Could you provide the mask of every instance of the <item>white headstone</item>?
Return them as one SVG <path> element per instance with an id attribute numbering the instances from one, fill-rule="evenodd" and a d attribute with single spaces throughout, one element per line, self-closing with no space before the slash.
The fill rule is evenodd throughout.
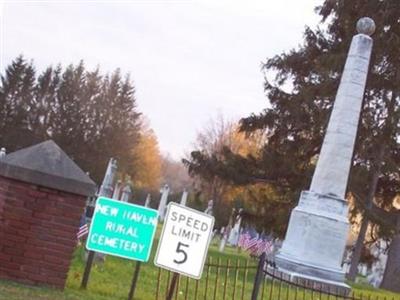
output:
<path id="1" fill-rule="evenodd" d="M 150 207 L 151 197 L 150 193 L 148 193 L 146 198 L 144 206 L 146 207 Z"/>
<path id="2" fill-rule="evenodd" d="M 122 184 L 121 180 L 118 180 L 116 184 L 115 185 L 113 192 L 113 194 L 112 198 L 116 200 L 120 200 Z"/>
<path id="3" fill-rule="evenodd" d="M 165 186 L 160 190 L 161 194 L 161 197 L 158 209 L 160 221 L 163 222 L 165 217 L 167 201 L 169 192 L 170 190 L 168 185 L 166 183 Z"/>
<path id="4" fill-rule="evenodd" d="M 385 250 L 387 249 L 388 245 L 386 241 L 382 240 L 378 240 L 371 248 L 371 254 L 375 257 L 375 261 L 372 265 L 370 274 L 367 277 L 368 282 L 373 286 L 377 288 L 379 287 L 382 281 L 387 261 L 387 254 Z"/>
<path id="5" fill-rule="evenodd" d="M 229 244 L 233 246 L 237 246 L 239 238 L 240 228 L 242 219 L 242 215 L 243 209 L 240 209 L 237 216 L 236 217 L 235 223 L 229 235 L 228 241 L 228 245 Z"/>
<path id="6" fill-rule="evenodd" d="M 132 194 L 132 189 L 130 185 L 130 184 L 126 183 L 122 190 L 121 198 L 120 200 L 124 202 L 130 202 L 130 201 Z"/>
<path id="7" fill-rule="evenodd" d="M 117 170 L 117 163 L 115 159 L 111 158 L 110 159 L 107 168 L 106 173 L 99 191 L 99 195 L 98 196 L 112 197 L 113 191 L 113 186 L 114 178 L 116 174 Z"/>
<path id="8" fill-rule="evenodd" d="M 183 190 L 185 191 L 183 191 L 181 200 L 180 204 L 184 206 L 186 206 L 187 199 L 188 195 L 188 193 L 186 189 Z"/>
<path id="9" fill-rule="evenodd" d="M 213 205 L 214 201 L 213 200 L 209 200 L 208 203 L 206 210 L 204 211 L 206 214 L 213 215 Z"/>

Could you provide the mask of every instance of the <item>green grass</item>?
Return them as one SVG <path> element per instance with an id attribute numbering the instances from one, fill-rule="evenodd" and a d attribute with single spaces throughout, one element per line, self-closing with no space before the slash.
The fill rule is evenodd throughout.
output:
<path id="1" fill-rule="evenodd" d="M 0 281 L 0 300 L 13 300 L 101 300 L 106 299 L 111 300 L 127 299 L 135 266 L 135 262 L 109 256 L 108 255 L 105 264 L 94 264 L 93 266 L 87 291 L 79 289 L 84 267 L 84 252 L 82 247 L 76 249 L 68 277 L 66 288 L 63 292 L 48 288 L 31 287 L 6 281 Z M 226 273 L 226 269 L 218 269 L 214 267 L 205 267 L 201 281 L 197 281 L 181 277 L 179 282 L 178 295 L 173 299 L 183 299 L 188 285 L 188 300 L 195 299 L 196 289 L 198 299 L 213 299 L 215 294 L 217 299 L 223 299 L 224 293 L 227 299 L 232 299 L 233 292 L 239 300 L 243 292 L 243 299 L 250 299 L 254 276 L 256 272 L 255 268 L 248 270 L 246 279 L 242 268 L 237 272 L 233 269 Z M 141 265 L 141 270 L 135 295 L 135 299 L 147 300 L 156 298 L 157 284 L 157 277 L 161 275 L 159 294 L 159 299 L 165 299 L 167 283 L 171 278 L 167 271 L 162 271 L 159 275 L 159 270 L 153 263 L 156 246 L 158 242 L 158 232 L 150 261 Z M 236 249 L 227 247 L 225 253 L 220 253 L 216 244 L 212 244 L 207 255 L 213 264 L 219 260 L 225 264 L 230 260 L 230 264 L 235 265 L 238 260 L 242 267 L 246 261 L 250 265 L 255 266 L 257 261 L 248 257 L 244 252 L 239 253 Z M 368 286 L 353 285 L 353 290 L 356 295 L 370 293 L 373 300 L 377 296 L 389 299 L 400 299 L 400 295 L 391 293 L 381 290 L 374 289 Z M 289 300 L 297 292 L 293 289 L 287 289 L 283 284 L 280 290 L 281 296 L 289 292 Z M 264 288 L 264 299 L 269 299 L 270 282 L 265 281 Z M 278 299 L 279 285 L 275 284 L 272 299 Z M 314 299 L 329 299 L 326 297 L 314 297 Z M 306 299 L 311 299 L 311 295 L 307 292 Z M 220 274 L 217 281 L 216 274 L 219 270 Z M 259 298 L 263 292 L 261 288 Z"/>

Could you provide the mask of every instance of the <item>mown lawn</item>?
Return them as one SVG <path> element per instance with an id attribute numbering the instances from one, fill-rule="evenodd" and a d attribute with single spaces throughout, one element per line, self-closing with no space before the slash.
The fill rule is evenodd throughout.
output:
<path id="1" fill-rule="evenodd" d="M 0 281 L 0 300 L 7 300 L 102 300 L 127 299 L 134 270 L 135 262 L 109 256 L 104 264 L 94 264 L 87 290 L 80 290 L 80 284 L 84 267 L 84 249 L 80 247 L 76 250 L 68 277 L 66 288 L 63 292 L 47 288 L 30 287 L 6 281 Z M 228 272 L 224 269 L 220 269 L 216 267 L 205 267 L 201 281 L 197 281 L 181 277 L 179 283 L 178 292 L 174 299 L 213 299 L 232 299 L 234 294 L 236 299 L 250 299 L 254 276 L 257 269 L 250 269 L 246 275 L 244 269 L 232 269 Z M 166 270 L 159 273 L 159 269 L 154 266 L 153 262 L 156 246 L 158 242 L 158 235 L 157 235 L 150 262 L 142 265 L 137 288 L 134 299 L 141 300 L 157 299 L 157 283 L 159 282 L 158 299 L 165 299 L 167 284 L 171 277 Z M 224 264 L 236 265 L 238 263 L 242 266 L 246 264 L 256 267 L 257 261 L 248 257 L 245 253 L 238 253 L 237 249 L 228 248 L 222 255 L 218 250 L 217 245 L 211 245 L 208 255 L 211 264 L 215 264 L 219 260 Z M 289 297 L 284 299 L 293 299 L 296 293 L 303 299 L 302 292 L 286 288 L 283 284 L 280 288 L 275 282 L 272 296 L 270 290 L 271 284 L 266 280 L 259 294 L 259 299 L 278 299 L 278 293 Z M 388 300 L 393 299 L 400 300 L 400 295 L 359 285 L 354 285 L 353 290 L 357 296 L 361 293 L 366 294 L 371 294 L 371 299 L 376 299 L 377 296 Z M 315 294 L 313 299 L 328 299 Z M 312 299 L 311 294 L 307 293 L 304 299 Z M 187 297 L 185 298 L 185 290 L 188 289 Z M 215 276 L 219 272 L 220 277 Z"/>

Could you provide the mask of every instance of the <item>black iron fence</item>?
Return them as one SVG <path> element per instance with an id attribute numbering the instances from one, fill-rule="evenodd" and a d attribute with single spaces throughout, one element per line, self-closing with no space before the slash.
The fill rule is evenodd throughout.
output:
<path id="1" fill-rule="evenodd" d="M 214 259 L 210 256 L 204 267 L 203 275 L 201 280 L 196 280 L 185 277 L 178 277 L 177 282 L 173 291 L 172 299 L 205 300 L 232 300 L 250 299 L 253 287 L 254 279 L 257 273 L 257 262 L 244 261 L 239 259 L 222 261 L 221 259 Z M 159 268 L 157 278 L 157 283 L 155 296 L 155 300 L 168 299 L 168 295 L 171 290 L 172 281 L 174 273 Z"/>
<path id="2" fill-rule="evenodd" d="M 351 292 L 346 293 L 343 288 L 335 287 L 331 287 L 329 291 L 322 285 L 315 282 L 314 283 L 305 285 L 303 280 L 295 279 L 291 281 L 287 279 L 287 275 L 275 269 L 266 267 L 263 271 L 265 278 L 263 282 L 261 298 L 263 300 L 293 300 L 328 300 L 332 299 L 349 300 L 362 300 L 366 299 L 385 300 L 390 300 L 385 298 L 374 297 L 370 294 L 364 295 L 362 293 L 358 294 Z"/>
<path id="3" fill-rule="evenodd" d="M 273 264 L 267 262 L 264 255 L 257 260 L 256 259 L 244 261 L 239 259 L 235 260 L 225 260 L 209 258 L 205 265 L 203 275 L 201 280 L 196 280 L 185 277 L 181 277 L 174 273 L 162 269 L 158 269 L 155 297 L 156 300 L 166 299 L 170 300 L 174 299 L 197 300 L 313 300 L 332 300 L 336 299 L 345 300 L 400 300 L 400 297 L 388 297 L 374 296 L 374 294 L 349 292 L 344 289 L 335 288 L 327 290 L 325 286 L 316 282 L 312 284 L 303 280 L 297 279 L 291 280 L 287 274 L 281 272 L 275 268 Z"/>
<path id="4" fill-rule="evenodd" d="M 155 289 L 154 294 L 154 299 L 159 300 L 165 299 L 170 300 L 258 300 L 351 300 L 400 300 L 400 296 L 380 296 L 372 292 L 357 293 L 345 288 L 335 287 L 319 282 L 291 277 L 287 274 L 279 271 L 273 263 L 267 261 L 265 253 L 259 258 L 254 258 L 246 260 L 240 259 L 233 260 L 209 257 L 206 263 L 200 280 L 194 280 L 160 268 L 156 269 L 156 282 L 149 282 L 140 277 L 141 263 L 137 261 L 128 298 L 128 300 L 134 299 L 135 290 L 143 285 L 153 285 Z"/>
<path id="5" fill-rule="evenodd" d="M 398 297 L 392 296 L 390 297 L 374 295 L 371 293 L 355 292 L 346 287 L 334 286 L 311 280 L 296 278 L 291 278 L 289 275 L 278 270 L 273 262 L 266 261 L 263 255 L 260 259 L 260 267 L 262 264 L 262 273 L 257 275 L 262 277 L 262 283 L 260 287 L 257 287 L 257 291 L 261 294 L 259 298 L 252 298 L 252 300 L 332 300 L 336 299 L 345 300 L 400 300 L 400 296 Z"/>

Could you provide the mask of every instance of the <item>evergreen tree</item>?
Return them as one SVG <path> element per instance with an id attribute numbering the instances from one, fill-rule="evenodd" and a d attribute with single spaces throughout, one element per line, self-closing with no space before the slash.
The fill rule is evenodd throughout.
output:
<path id="1" fill-rule="evenodd" d="M 230 173 L 218 169 L 218 174 L 227 180 L 236 180 L 239 184 L 257 178 L 271 182 L 281 191 L 282 201 L 291 202 L 293 207 L 297 202 L 301 189 L 308 189 L 338 86 L 351 38 L 355 33 L 355 25 L 358 19 L 364 16 L 371 16 L 377 24 L 376 32 L 373 36 L 374 45 L 367 85 L 348 190 L 357 200 L 357 209 L 364 214 L 365 223 L 370 221 L 377 226 L 378 237 L 391 238 L 388 261 L 382 287 L 395 291 L 400 291 L 400 213 L 393 205 L 395 197 L 400 194 L 400 179 L 399 175 L 400 155 L 399 149 L 400 85 L 400 60 L 398 54 L 400 43 L 400 27 L 398 21 L 400 10 L 400 1 L 360 0 L 344 1 L 336 0 L 328 0 L 315 10 L 321 17 L 321 26 L 313 30 L 307 27 L 304 34 L 304 43 L 298 48 L 268 59 L 263 67 L 266 73 L 265 92 L 272 106 L 259 114 L 254 114 L 242 120 L 242 130 L 250 134 L 260 129 L 267 131 L 268 140 L 259 158 L 237 156 L 228 151 L 224 158 L 229 162 L 222 163 L 220 158 L 209 170 L 214 171 L 217 165 L 230 165 Z M 210 160 L 193 154 L 191 163 L 198 168 L 210 165 Z M 359 240 L 364 241 L 363 231 Z M 290 210 L 283 212 L 289 214 Z"/>
<path id="2" fill-rule="evenodd" d="M 130 175 L 134 177 L 136 160 L 133 154 L 138 141 L 140 126 L 140 114 L 137 110 L 134 94 L 134 87 L 128 75 L 122 80 L 119 69 L 110 76 L 101 76 L 98 68 L 91 72 L 87 71 L 82 60 L 77 66 L 69 65 L 64 71 L 60 66 L 47 68 L 36 78 L 35 70 L 32 63 L 28 63 L 25 58 L 19 56 L 7 67 L 5 75 L 1 77 L 0 92 L 0 146 L 6 147 L 9 152 L 34 144 L 47 139 L 53 139 L 58 145 L 99 183 L 103 178 L 107 163 L 110 157 L 118 158 L 120 169 Z"/>
<path id="3" fill-rule="evenodd" d="M 60 81 L 61 66 L 55 67 L 57 68 L 48 67 L 43 73 L 38 76 L 34 91 L 34 95 L 32 101 L 32 105 L 29 114 L 29 121 L 30 125 L 34 131 L 37 141 L 47 140 L 51 135 L 53 131 L 52 130 L 50 121 L 52 116 L 56 111 L 57 107 L 56 96 Z"/>
<path id="4" fill-rule="evenodd" d="M 10 150 L 15 150 L 26 146 L 34 142 L 32 129 L 29 123 L 29 115 L 32 104 L 35 80 L 35 71 L 32 64 L 27 62 L 22 56 L 18 56 L 7 68 L 4 76 L 1 76 L 0 97 L 0 145 Z"/>

